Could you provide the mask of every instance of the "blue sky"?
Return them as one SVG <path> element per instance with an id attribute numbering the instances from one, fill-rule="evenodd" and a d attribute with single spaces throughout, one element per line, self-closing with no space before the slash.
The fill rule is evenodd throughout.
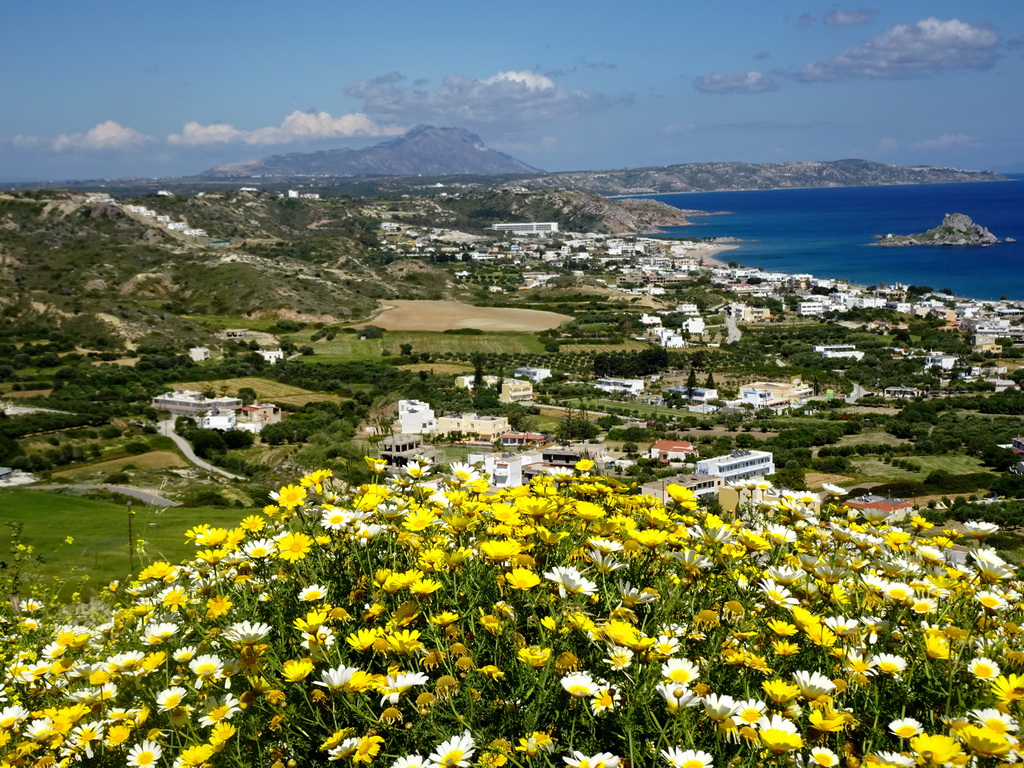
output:
<path id="1" fill-rule="evenodd" d="M 0 179 L 17 180 L 190 175 L 217 164 L 288 152 L 374 144 L 417 124 L 467 127 L 489 144 L 545 170 L 594 169 L 711 161 L 761 162 L 861 158 L 891 163 L 1024 170 L 1024 4 L 1015 0 L 939 0 L 841 4 L 783 0 L 695 2 L 651 0 L 628 6 L 623 2 L 555 0 L 354 3 L 343 0 L 141 2 L 5 2 L 0 41 L 5 63 L 0 91 Z"/>

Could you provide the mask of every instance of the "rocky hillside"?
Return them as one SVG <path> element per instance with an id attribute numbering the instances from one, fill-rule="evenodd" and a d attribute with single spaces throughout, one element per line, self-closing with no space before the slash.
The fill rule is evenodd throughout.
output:
<path id="1" fill-rule="evenodd" d="M 442 272 L 418 260 L 413 271 L 382 258 L 375 248 L 379 223 L 358 201 L 311 201 L 282 199 L 262 193 L 232 193 L 199 197 L 155 197 L 111 203 L 85 201 L 84 195 L 24 195 L 0 199 L 0 309 L 8 319 L 45 315 L 53 325 L 86 324 L 97 340 L 105 335 L 120 341 L 156 341 L 159 337 L 202 338 L 209 330 L 190 318 L 197 315 L 240 316 L 342 323 L 367 316 L 382 298 L 456 298 L 457 291 Z M 167 229 L 154 219 L 129 210 L 130 203 L 146 207 L 158 214 L 208 230 L 210 239 L 198 240 Z"/>
<path id="2" fill-rule="evenodd" d="M 398 137 L 360 150 L 346 149 L 328 150 L 311 153 L 293 153 L 268 157 L 264 159 L 218 166 L 205 172 L 200 176 L 211 178 L 330 176 L 380 176 L 533 173 L 536 169 L 508 155 L 488 148 L 477 134 L 458 128 L 438 128 L 431 126 L 417 126 Z"/>
<path id="3" fill-rule="evenodd" d="M 761 190 L 806 187 L 868 186 L 881 185 L 1004 180 L 1002 176 L 988 171 L 969 171 L 921 166 L 909 167 L 880 164 L 863 160 L 852 159 L 829 162 L 806 162 L 755 164 L 729 162 L 688 164 L 617 170 L 557 173 L 521 179 L 518 183 L 530 189 L 569 188 L 605 195 L 653 194 L 733 190 Z"/>
<path id="4" fill-rule="evenodd" d="M 442 205 L 458 214 L 460 223 L 469 228 L 485 230 L 496 222 L 535 221 L 556 221 L 562 230 L 622 234 L 652 232 L 662 227 L 687 225 L 686 212 L 659 201 L 644 199 L 613 200 L 597 195 L 571 190 L 555 190 L 532 192 L 514 188 L 506 188 L 490 193 L 465 195 L 457 199 L 446 200 Z"/>
<path id="5" fill-rule="evenodd" d="M 878 245 L 890 247 L 927 245 L 940 246 L 991 245 L 1001 241 L 987 229 L 975 223 L 968 215 L 958 213 L 944 215 L 942 224 L 923 233 L 908 235 L 895 235 L 875 236 L 879 239 Z"/>

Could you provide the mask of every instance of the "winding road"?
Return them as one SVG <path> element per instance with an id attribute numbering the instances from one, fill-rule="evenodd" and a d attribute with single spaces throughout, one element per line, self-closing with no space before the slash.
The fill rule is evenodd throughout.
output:
<path id="1" fill-rule="evenodd" d="M 742 333 L 737 324 L 735 318 L 729 315 L 725 315 L 725 324 L 727 331 L 725 342 L 730 343 L 738 342 L 742 338 Z"/>
<path id="2" fill-rule="evenodd" d="M 196 456 L 190 444 L 174 430 L 174 419 L 169 419 L 158 423 L 157 427 L 160 434 L 171 438 L 187 460 L 198 467 L 232 480 L 244 480 L 245 478 L 225 471 Z"/>

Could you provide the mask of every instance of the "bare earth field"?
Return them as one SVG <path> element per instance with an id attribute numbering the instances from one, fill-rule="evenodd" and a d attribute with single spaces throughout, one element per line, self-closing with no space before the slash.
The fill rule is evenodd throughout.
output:
<path id="1" fill-rule="evenodd" d="M 415 372 L 426 371 L 436 374 L 447 374 L 462 375 L 473 370 L 472 366 L 455 364 L 439 363 L 423 363 L 417 364 L 398 366 L 401 369 Z"/>
<path id="2" fill-rule="evenodd" d="M 321 393 L 317 393 L 298 387 L 257 377 L 236 377 L 238 378 L 215 380 L 200 382 L 181 382 L 170 385 L 173 389 L 212 390 L 216 393 L 235 394 L 240 389 L 246 387 L 252 388 L 259 398 L 297 405 L 302 405 L 312 402 L 339 401 L 346 399 L 336 395 Z"/>
<path id="3" fill-rule="evenodd" d="M 398 331 L 440 331 L 469 328 L 473 328 L 485 331 L 508 331 L 531 332 L 541 331 L 556 327 L 573 319 L 568 316 L 557 313 L 526 309 L 481 307 L 450 301 L 420 300 L 390 300 L 381 313 L 368 323 L 387 330 Z"/>

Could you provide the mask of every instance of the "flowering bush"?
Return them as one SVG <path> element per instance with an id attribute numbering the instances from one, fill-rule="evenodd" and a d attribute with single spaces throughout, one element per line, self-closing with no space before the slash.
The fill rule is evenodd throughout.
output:
<path id="1" fill-rule="evenodd" d="M 0 705 L 0 765 L 302 766 L 333 761 L 411 768 L 517 765 L 611 768 L 623 764 L 699 768 L 714 765 L 956 765 L 1018 761 L 1023 661 L 1017 572 L 988 548 L 954 546 L 956 533 L 935 531 L 920 517 L 898 525 L 879 516 L 782 496 L 750 501 L 740 519 L 727 520 L 702 510 L 687 490 L 670 485 L 668 505 L 597 476 L 582 461 L 575 470 L 493 493 L 471 467 L 461 466 L 428 485 L 425 467 L 344 493 L 331 491 L 329 472 L 315 472 L 276 494 L 276 503 L 229 530 L 200 525 L 186 533 L 198 550 L 188 564 L 150 563 L 130 586 L 110 588 L 116 606 L 107 622 L 89 626 L 47 621 L 32 601 L 21 604 L 7 634 L 5 700 Z M 995 527 L 974 525 L 979 540 Z"/>

